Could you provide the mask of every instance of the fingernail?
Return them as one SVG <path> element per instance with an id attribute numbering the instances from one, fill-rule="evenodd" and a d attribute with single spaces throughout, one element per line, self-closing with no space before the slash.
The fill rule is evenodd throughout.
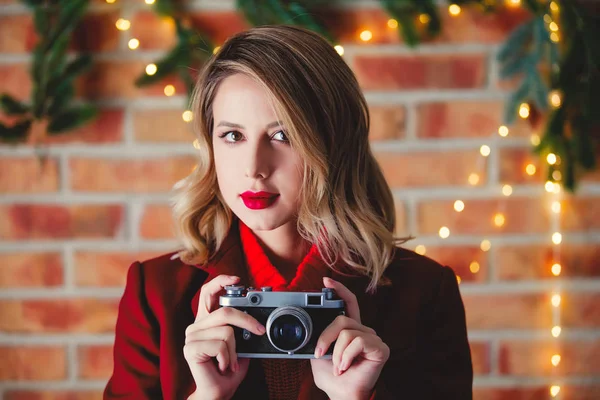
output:
<path id="1" fill-rule="evenodd" d="M 322 349 L 319 347 L 317 347 L 315 351 L 315 357 L 317 358 L 321 357 L 322 353 Z"/>
<path id="2" fill-rule="evenodd" d="M 266 328 L 261 324 L 259 324 L 257 328 L 260 333 L 262 334 L 266 332 Z"/>
<path id="3" fill-rule="evenodd" d="M 342 362 L 340 365 L 339 369 L 341 373 L 347 369 L 347 362 Z"/>

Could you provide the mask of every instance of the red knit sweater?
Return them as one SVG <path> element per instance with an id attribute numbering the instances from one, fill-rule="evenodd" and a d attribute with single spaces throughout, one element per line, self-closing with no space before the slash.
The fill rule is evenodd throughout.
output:
<path id="1" fill-rule="evenodd" d="M 313 290 L 320 291 L 323 286 L 322 278 L 330 275 L 330 269 L 323 261 L 315 245 L 313 245 L 303 260 L 297 268 L 295 277 L 288 282 L 270 261 L 251 229 L 239 221 L 240 236 L 247 265 L 248 277 L 253 287 L 271 286 L 273 290 L 296 291 Z M 308 393 L 309 387 L 301 382 L 312 382 L 312 374 L 309 360 L 269 359 L 263 359 L 262 363 L 269 392 L 269 399 L 286 400 L 295 400 L 299 398 L 308 398 L 304 393 Z M 309 373 L 311 379 L 306 379 Z"/>

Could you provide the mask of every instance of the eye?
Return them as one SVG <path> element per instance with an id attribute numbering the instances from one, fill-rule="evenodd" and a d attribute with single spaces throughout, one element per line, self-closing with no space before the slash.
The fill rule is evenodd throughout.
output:
<path id="1" fill-rule="evenodd" d="M 225 132 L 219 135 L 220 138 L 225 138 L 225 141 L 231 143 L 237 142 L 241 140 L 242 139 L 242 135 L 240 132 L 236 131 L 228 131 L 230 132 Z"/>
<path id="2" fill-rule="evenodd" d="M 271 137 L 276 140 L 285 142 L 289 142 L 287 136 L 284 131 L 278 131 Z"/>

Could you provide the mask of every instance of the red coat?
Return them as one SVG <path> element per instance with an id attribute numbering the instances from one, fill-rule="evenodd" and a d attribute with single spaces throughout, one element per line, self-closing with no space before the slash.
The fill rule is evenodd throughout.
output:
<path id="1" fill-rule="evenodd" d="M 372 327 L 390 348 L 390 358 L 383 369 L 375 391 L 374 399 L 472 399 L 473 370 L 467 334 L 464 308 L 455 275 L 451 269 L 406 249 L 399 249 L 385 274 L 392 282 L 391 287 L 380 288 L 375 295 L 365 295 L 366 278 L 345 276 L 332 272 L 320 263 L 312 249 L 301 269 L 303 273 L 288 285 L 279 285 L 287 289 L 320 289 L 322 274 L 341 282 L 357 295 L 363 324 Z M 200 287 L 219 273 L 242 276 L 242 284 L 260 286 L 266 279 L 272 282 L 281 277 L 256 274 L 257 263 L 246 260 L 266 258 L 263 253 L 248 255 L 247 239 L 241 244 L 239 230 L 233 228 L 217 255 L 206 267 L 187 265 L 169 254 L 141 263 L 136 261 L 129 268 L 125 290 L 119 306 L 114 345 L 114 369 L 104 392 L 104 399 L 150 399 L 185 400 L 196 388 L 183 353 L 185 330 L 196 318 Z M 252 359 L 248 373 L 233 399 L 268 399 L 268 393 L 260 360 Z M 328 399 L 314 384 L 311 374 L 307 374 L 300 399 Z"/>

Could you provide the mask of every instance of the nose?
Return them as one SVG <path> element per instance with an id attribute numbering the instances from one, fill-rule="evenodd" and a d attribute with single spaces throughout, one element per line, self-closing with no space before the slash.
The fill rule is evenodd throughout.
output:
<path id="1" fill-rule="evenodd" d="M 248 153 L 246 157 L 246 166 L 245 173 L 246 177 L 253 179 L 264 179 L 268 177 L 270 173 L 270 169 L 269 162 L 270 158 L 268 146 L 258 141 L 258 142 L 248 146 Z"/>

